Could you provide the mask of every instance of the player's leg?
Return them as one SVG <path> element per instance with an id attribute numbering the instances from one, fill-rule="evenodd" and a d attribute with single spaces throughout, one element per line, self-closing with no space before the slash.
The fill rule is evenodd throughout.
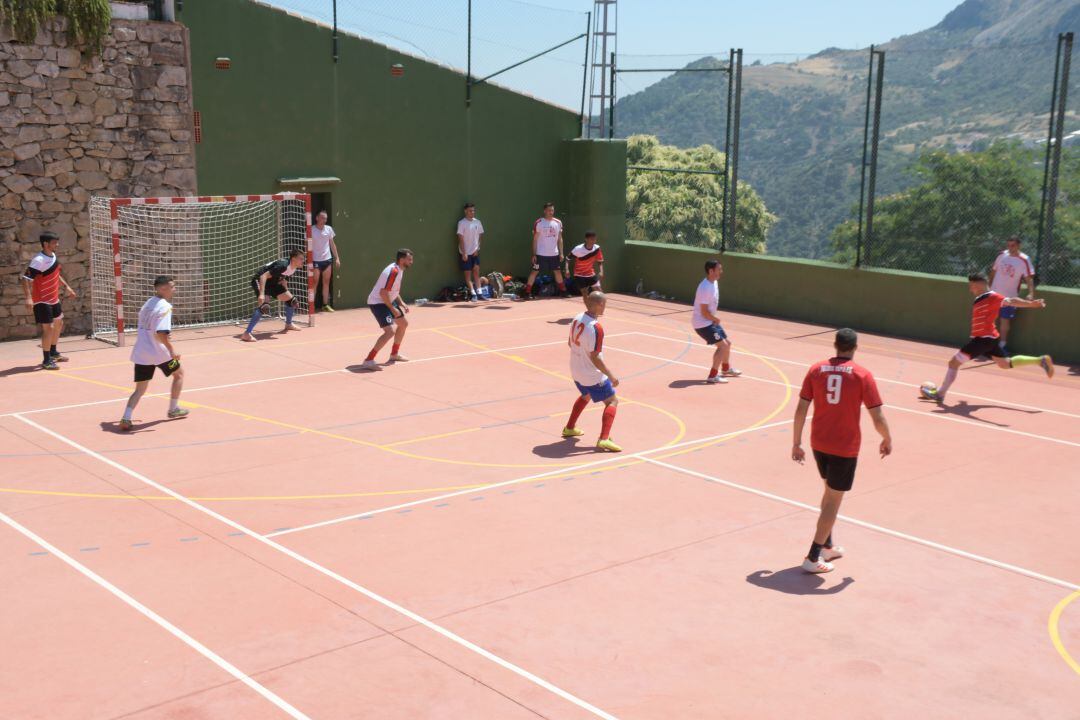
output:
<path id="1" fill-rule="evenodd" d="M 539 273 L 540 267 L 540 257 L 537 257 L 537 262 L 531 266 L 532 268 L 528 276 L 522 295 L 522 299 L 528 299 L 532 297 L 532 289 L 535 281 Z"/>
<path id="2" fill-rule="evenodd" d="M 399 352 L 409 323 L 403 311 L 401 316 L 394 319 L 395 330 L 393 336 L 393 344 L 391 350 L 390 360 L 394 362 L 403 362 L 409 360 Z"/>
<path id="3" fill-rule="evenodd" d="M 323 271 L 320 268 L 320 262 L 315 262 L 311 270 L 314 283 L 314 287 L 321 289 Z M 321 291 L 322 306 L 327 305 L 327 299 L 325 291 Z M 318 302 L 319 296 L 317 293 L 316 300 L 316 312 L 320 306 Z"/>
<path id="4" fill-rule="evenodd" d="M 1016 355 L 1009 357 L 995 357 L 994 361 L 1003 369 L 1039 364 L 1046 373 L 1048 378 L 1052 378 L 1054 374 L 1054 365 L 1051 356 L 1047 355 L 1035 356 Z"/>
<path id="5" fill-rule="evenodd" d="M 590 401 L 589 395 L 586 389 L 575 381 L 580 393 L 573 406 L 568 420 L 562 431 L 562 436 L 566 438 L 581 436 L 585 432 L 577 427 L 578 420 Z"/>
<path id="6" fill-rule="evenodd" d="M 560 267 L 556 267 L 553 271 L 553 275 L 557 286 L 558 292 L 562 295 L 566 295 L 566 287 L 564 277 Z"/>
<path id="7" fill-rule="evenodd" d="M 711 326 L 697 329 L 698 334 L 710 345 L 715 347 L 709 374 L 707 378 L 708 383 L 718 384 L 727 383 L 726 372 L 722 372 L 720 368 L 730 369 L 728 362 L 730 350 L 730 344 L 727 340 L 726 334 L 720 325 L 715 323 Z"/>
<path id="8" fill-rule="evenodd" d="M 721 374 L 725 377 L 738 377 L 743 373 L 739 370 L 734 368 L 730 365 L 730 358 L 732 346 L 730 339 L 725 336 L 721 343 Z"/>
<path id="9" fill-rule="evenodd" d="M 602 400 L 605 406 L 602 416 L 600 437 L 597 444 L 599 449 L 609 452 L 620 452 L 622 448 L 613 442 L 610 438 L 611 429 L 616 416 L 618 402 L 618 398 L 610 384 L 610 380 L 606 380 L 604 384 L 604 392 L 610 391 L 610 395 Z"/>
<path id="10" fill-rule="evenodd" d="M 126 431 L 132 429 L 132 417 L 135 408 L 146 391 L 155 371 L 155 366 L 151 365 L 144 365 L 134 364 L 134 374 L 135 388 L 132 394 L 130 395 L 121 420 L 119 423 L 119 430 Z"/>
<path id="11" fill-rule="evenodd" d="M 259 292 L 257 282 L 252 279 L 251 286 L 256 297 L 256 305 L 248 325 L 240 337 L 241 340 L 247 342 L 255 342 L 256 340 L 252 333 L 264 314 L 268 313 L 270 307 L 268 302 L 259 305 L 258 300 Z"/>
<path id="12" fill-rule="evenodd" d="M 843 556 L 843 549 L 832 545 L 832 532 L 844 494 L 852 487 L 858 458 L 839 457 L 814 450 L 813 454 L 820 474 L 825 484 L 820 512 L 811 546 L 802 566 L 804 570 L 814 573 L 830 572 L 834 567 L 829 561 Z"/>
<path id="13" fill-rule="evenodd" d="M 1000 335 L 998 345 L 1004 350 L 1007 345 L 1007 340 L 1011 327 L 1011 318 L 1000 316 L 1000 328 L 999 333 Z"/>
<path id="14" fill-rule="evenodd" d="M 473 275 L 473 282 L 478 300 L 485 300 L 485 299 L 481 292 L 482 285 L 481 280 L 481 274 L 478 255 L 472 257 L 473 265 L 472 271 Z"/>
<path id="15" fill-rule="evenodd" d="M 322 288 L 322 295 L 323 309 L 327 311 L 333 312 L 331 292 L 332 271 L 333 267 L 333 260 L 331 260 L 321 272 Z"/>
<path id="16" fill-rule="evenodd" d="M 69 360 L 56 349 L 64 326 L 64 316 L 59 303 L 54 306 L 55 310 L 55 318 L 53 322 L 53 335 L 50 347 L 50 355 L 55 362 L 65 362 Z"/>
<path id="17" fill-rule="evenodd" d="M 387 305 L 381 303 L 368 306 L 383 332 L 376 340 L 372 348 L 362 364 L 363 369 L 376 370 L 381 369 L 375 360 L 376 354 L 388 343 L 395 333 L 393 313 Z"/>
<path id="18" fill-rule="evenodd" d="M 959 369 L 963 364 L 982 354 L 991 354 L 995 351 L 1000 355 L 995 342 L 992 338 L 973 338 L 955 354 L 949 361 L 944 379 L 937 389 L 923 387 L 919 390 L 923 398 L 934 400 L 939 403 L 944 403 L 946 394 L 957 377 Z"/>
<path id="19" fill-rule="evenodd" d="M 189 414 L 188 410 L 179 406 L 179 400 L 183 385 L 184 372 L 178 360 L 172 360 L 159 366 L 165 375 L 172 378 L 172 383 L 170 391 L 170 400 L 168 414 L 168 418 L 180 418 L 185 417 Z"/>
<path id="20" fill-rule="evenodd" d="M 298 331 L 301 329 L 293 323 L 295 311 L 299 303 L 289 290 L 277 295 L 276 299 L 281 302 L 284 308 L 285 318 L 285 331 Z"/>

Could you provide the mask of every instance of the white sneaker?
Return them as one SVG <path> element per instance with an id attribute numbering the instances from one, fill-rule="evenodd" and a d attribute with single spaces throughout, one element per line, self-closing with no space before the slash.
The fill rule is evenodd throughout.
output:
<path id="1" fill-rule="evenodd" d="M 370 370 L 375 371 L 381 370 L 381 366 L 374 360 L 366 360 L 361 363 L 361 367 L 366 370 Z"/>
<path id="2" fill-rule="evenodd" d="M 828 562 L 844 557 L 845 552 L 843 547 L 839 546 L 835 546 L 831 548 L 822 548 L 820 555 L 821 559 Z"/>
<path id="3" fill-rule="evenodd" d="M 830 572 L 835 568 L 831 563 L 819 558 L 818 562 L 812 561 L 807 558 L 803 562 L 801 567 L 805 571 L 810 573 L 819 574 Z"/>
<path id="4" fill-rule="evenodd" d="M 717 376 L 708 377 L 706 382 L 712 384 L 725 384 L 729 381 L 721 375 L 715 375 Z"/>
<path id="5" fill-rule="evenodd" d="M 389 359 L 392 362 L 408 362 L 409 358 L 400 354 L 392 354 Z"/>
<path id="6" fill-rule="evenodd" d="M 722 371 L 721 375 L 725 377 L 737 377 L 742 375 L 742 371 L 734 368 L 730 368 Z"/>

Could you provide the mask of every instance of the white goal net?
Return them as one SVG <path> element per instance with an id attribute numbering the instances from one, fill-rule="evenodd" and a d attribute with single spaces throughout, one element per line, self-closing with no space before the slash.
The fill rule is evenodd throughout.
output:
<path id="1" fill-rule="evenodd" d="M 313 302 L 310 195 L 294 193 L 268 195 L 144 198 L 93 198 L 91 202 L 91 235 L 92 337 L 123 345 L 125 332 L 135 332 L 139 308 L 154 293 L 153 282 L 158 275 L 171 275 L 177 284 L 173 300 L 173 329 L 247 322 L 258 302 L 250 282 L 262 266 L 299 248 L 307 253 L 307 264 L 288 278 L 288 288 L 298 301 L 297 315 L 304 315 L 311 326 Z"/>

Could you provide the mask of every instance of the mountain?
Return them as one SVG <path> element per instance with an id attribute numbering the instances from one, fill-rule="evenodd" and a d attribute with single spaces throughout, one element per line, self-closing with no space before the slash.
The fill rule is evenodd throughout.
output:
<path id="1" fill-rule="evenodd" d="M 934 27 L 878 45 L 886 53 L 877 189 L 878 198 L 915 184 L 917 178 L 908 170 L 923 150 L 946 148 L 955 151 L 980 150 L 996 139 L 1012 138 L 1029 145 L 1045 140 L 1058 32 L 1080 31 L 1080 4 L 1073 0 L 965 0 Z M 794 63 L 744 66 L 739 177 L 751 184 L 780 219 L 767 241 L 770 254 L 829 258 L 831 232 L 858 203 L 869 51 L 830 48 Z M 618 135 L 654 134 L 664 143 L 687 147 L 707 143 L 723 148 L 727 77 L 720 73 L 673 74 L 641 92 L 622 98 L 616 106 Z M 686 67 L 717 66 L 722 60 L 705 56 Z M 1067 105 L 1077 109 L 1080 97 L 1073 96 Z M 1072 88 L 1080 71 L 1074 62 Z M 1080 113 L 1073 111 L 1070 116 L 1080 124 Z"/>

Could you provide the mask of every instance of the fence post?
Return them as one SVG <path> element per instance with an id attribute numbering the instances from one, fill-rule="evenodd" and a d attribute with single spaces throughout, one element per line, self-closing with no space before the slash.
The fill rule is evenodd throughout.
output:
<path id="1" fill-rule="evenodd" d="M 338 33 L 337 10 L 337 0 L 332 0 L 332 13 L 333 19 L 332 42 L 332 57 L 334 62 L 337 63 L 339 58 L 339 42 Z"/>
<path id="2" fill-rule="evenodd" d="M 1053 240 L 1061 154 L 1073 40 L 1073 32 L 1059 34 L 1055 70 L 1055 81 L 1052 96 L 1050 119 L 1050 127 L 1048 135 L 1046 161 L 1044 168 L 1043 196 L 1040 209 L 1039 234 L 1036 252 L 1035 270 L 1037 275 L 1042 265 L 1044 249 L 1047 255 L 1052 255 Z M 1060 98 L 1058 98 L 1058 88 L 1060 88 Z"/>
<path id="3" fill-rule="evenodd" d="M 873 230 L 876 178 L 880 129 L 883 86 L 883 77 L 885 61 L 885 51 L 875 51 L 878 59 L 874 108 L 872 127 L 869 174 L 867 189 L 866 212 L 866 240 L 864 246 L 865 253 L 869 257 L 871 247 L 874 239 Z"/>
<path id="4" fill-rule="evenodd" d="M 729 50 L 728 79 L 728 88 L 726 110 L 724 155 L 723 187 L 722 196 L 721 253 L 726 252 L 728 232 L 729 210 L 729 200 L 731 145 L 731 136 L 735 74 L 734 68 L 735 64 L 735 48 Z"/>
<path id="5" fill-rule="evenodd" d="M 581 103 L 581 109 L 580 113 L 581 125 L 579 137 L 584 138 L 586 134 L 585 129 L 587 123 L 591 123 L 591 118 L 586 119 L 585 114 L 585 107 L 588 73 L 591 29 L 591 19 L 592 13 L 588 10 L 587 17 L 585 39 L 585 56 L 583 66 L 583 73 Z"/>
<path id="6" fill-rule="evenodd" d="M 610 54 L 610 86 L 611 92 L 609 106 L 609 122 L 608 135 L 609 139 L 614 138 L 615 124 L 616 83 L 616 55 L 613 50 Z"/>
<path id="7" fill-rule="evenodd" d="M 471 92 L 472 84 L 471 61 L 471 55 L 472 43 L 471 39 L 472 21 L 472 0 L 467 0 L 467 60 L 466 83 L 466 107 L 471 106 Z"/>

